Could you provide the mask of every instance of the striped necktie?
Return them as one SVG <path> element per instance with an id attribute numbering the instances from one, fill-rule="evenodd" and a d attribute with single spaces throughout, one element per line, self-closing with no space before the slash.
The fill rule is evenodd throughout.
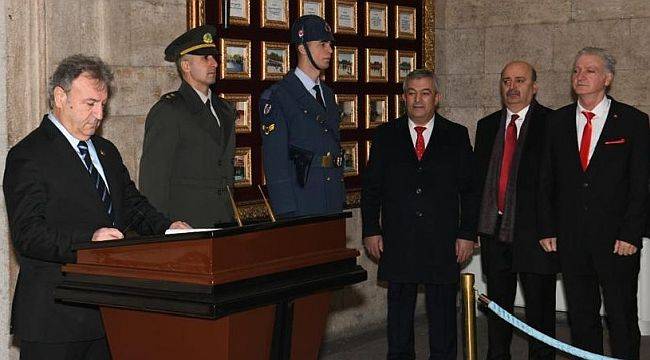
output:
<path id="1" fill-rule="evenodd" d="M 113 225 L 115 225 L 115 215 L 114 213 L 110 194 L 103 179 L 93 164 L 88 149 L 88 144 L 84 141 L 80 141 L 77 146 L 82 157 L 91 179 L 94 185 L 108 215 Z"/>

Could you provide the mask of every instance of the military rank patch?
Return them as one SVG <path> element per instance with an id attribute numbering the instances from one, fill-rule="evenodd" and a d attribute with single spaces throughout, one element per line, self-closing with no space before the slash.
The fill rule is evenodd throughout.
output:
<path id="1" fill-rule="evenodd" d="M 275 130 L 275 124 L 273 123 L 269 123 L 271 124 L 263 124 L 262 127 L 262 131 L 263 131 L 265 135 L 269 135 L 271 133 Z"/>
<path id="2" fill-rule="evenodd" d="M 265 114 L 263 115 L 268 115 L 270 112 L 272 107 L 270 103 L 266 103 L 264 107 L 263 113 Z"/>

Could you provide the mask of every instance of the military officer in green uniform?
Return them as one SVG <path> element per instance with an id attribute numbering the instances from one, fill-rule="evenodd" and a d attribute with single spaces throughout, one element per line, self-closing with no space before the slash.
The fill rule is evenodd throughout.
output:
<path id="1" fill-rule="evenodd" d="M 139 181 L 140 189 L 155 207 L 171 218 L 183 218 L 194 227 L 212 227 L 218 224 L 233 222 L 233 213 L 226 186 L 232 187 L 234 177 L 233 160 L 235 141 L 234 123 L 235 111 L 231 105 L 218 97 L 210 88 L 216 81 L 218 53 L 215 27 L 207 25 L 192 29 L 175 39 L 165 50 L 165 61 L 175 62 L 181 81 L 179 90 L 163 95 L 147 115 Z"/>
<path id="2" fill-rule="evenodd" d="M 301 17 L 291 27 L 291 42 L 295 46 L 298 57 L 298 66 L 281 80 L 262 93 L 259 107 L 263 145 L 264 168 L 272 209 L 281 217 L 301 216 L 342 212 L 345 198 L 339 128 L 339 111 L 332 90 L 320 81 L 320 72 L 330 66 L 332 59 L 332 47 L 333 35 L 330 27 L 320 16 L 306 15 Z"/>

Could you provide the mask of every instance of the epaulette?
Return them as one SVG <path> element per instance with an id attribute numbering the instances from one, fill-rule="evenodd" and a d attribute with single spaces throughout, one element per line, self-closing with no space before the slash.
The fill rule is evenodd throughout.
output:
<path id="1" fill-rule="evenodd" d="M 172 101 L 176 99 L 179 95 L 179 91 L 174 91 L 165 94 L 161 96 L 160 100 L 167 101 Z"/>

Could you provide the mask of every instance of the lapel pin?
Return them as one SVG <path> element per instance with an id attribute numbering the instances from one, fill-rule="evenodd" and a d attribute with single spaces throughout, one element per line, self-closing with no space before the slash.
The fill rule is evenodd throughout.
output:
<path id="1" fill-rule="evenodd" d="M 103 149 L 100 149 L 99 152 L 101 156 L 105 156 L 105 153 Z"/>

